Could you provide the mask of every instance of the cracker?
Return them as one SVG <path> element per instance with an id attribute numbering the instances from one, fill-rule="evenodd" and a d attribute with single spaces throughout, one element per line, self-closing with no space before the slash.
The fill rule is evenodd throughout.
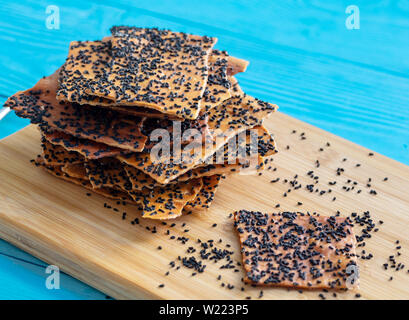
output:
<path id="1" fill-rule="evenodd" d="M 99 159 L 101 160 L 88 161 L 86 167 L 89 178 L 94 187 L 109 187 L 115 189 L 119 188 L 127 192 L 135 202 L 142 203 L 142 210 L 143 218 L 156 219 L 162 220 L 175 218 L 181 215 L 186 204 L 194 199 L 202 188 L 202 179 L 193 179 L 189 181 L 178 184 L 167 185 L 165 186 L 157 184 L 153 179 L 134 168 L 126 166 L 121 167 L 119 161 L 114 159 L 110 162 L 106 159 Z M 88 167 L 92 163 L 91 169 Z"/>
<path id="2" fill-rule="evenodd" d="M 106 187 L 124 191 L 128 192 L 132 190 L 132 186 L 128 178 L 128 176 L 122 165 L 120 161 L 114 158 L 103 158 L 105 159 L 94 160 L 90 160 L 85 162 L 85 167 L 86 173 L 91 183 L 94 188 Z"/>
<path id="3" fill-rule="evenodd" d="M 57 177 L 67 181 L 81 186 L 96 193 L 111 199 L 124 201 L 130 204 L 135 204 L 132 198 L 126 193 L 117 190 L 106 188 L 102 188 L 94 189 L 87 179 L 83 178 L 78 178 L 72 177 L 68 175 L 61 170 L 63 166 L 49 166 L 45 164 L 42 158 L 37 158 L 35 164 L 42 167 L 49 173 Z"/>
<path id="4" fill-rule="evenodd" d="M 195 199 L 186 204 L 184 208 L 186 210 L 196 210 L 205 209 L 209 208 L 214 199 L 216 192 L 221 180 L 222 175 L 214 175 L 202 178 L 203 185 L 200 191 L 197 195 Z"/>
<path id="5" fill-rule="evenodd" d="M 231 92 L 230 90 L 232 86 L 230 79 L 227 75 L 228 62 L 226 58 L 221 57 L 217 57 L 210 60 L 209 63 L 209 73 L 206 87 L 203 96 L 201 103 L 201 108 L 200 113 L 206 112 L 213 108 L 217 105 L 230 98 L 231 96 Z"/>
<path id="6" fill-rule="evenodd" d="M 277 106 L 246 95 L 242 97 L 233 97 L 225 102 L 210 110 L 208 123 L 210 131 L 220 131 L 226 134 L 226 132 L 241 132 L 248 128 L 251 128 L 262 124 L 263 119 L 268 116 L 277 109 Z M 230 135 L 234 136 L 235 134 Z"/>
<path id="7" fill-rule="evenodd" d="M 350 277 L 351 271 L 346 269 L 350 266 L 356 267 L 357 263 L 355 251 L 355 238 L 349 218 L 335 217 L 313 216 L 306 214 L 291 212 L 275 213 L 271 214 L 242 210 L 235 213 L 235 227 L 238 232 L 240 242 L 244 268 L 246 273 L 244 281 L 253 285 L 272 286 L 312 289 L 344 289 L 349 287 L 348 280 L 353 285 L 357 284 L 356 279 L 353 284 Z"/>
<path id="8" fill-rule="evenodd" d="M 72 41 L 70 45 L 69 53 L 65 63 L 61 68 L 59 75 L 59 86 L 56 96 L 58 101 L 66 101 L 95 106 L 107 106 L 114 110 L 136 116 L 151 117 L 156 117 L 167 116 L 156 110 L 141 107 L 121 106 L 114 103 L 114 101 L 102 96 L 91 95 L 83 90 L 91 86 L 96 86 L 98 82 L 104 81 L 108 82 L 108 71 L 112 63 L 111 48 L 110 41 L 96 41 Z"/>
<path id="9" fill-rule="evenodd" d="M 181 157 L 182 162 L 178 163 L 171 157 L 163 157 L 163 159 L 152 159 L 151 154 L 146 152 L 142 153 L 135 153 L 117 157 L 119 160 L 139 169 L 160 183 L 166 184 L 192 169 L 202 164 L 227 142 L 227 140 L 235 136 L 246 129 L 260 125 L 263 119 L 276 110 L 275 106 L 247 96 L 241 97 L 235 97 L 228 100 L 209 111 L 209 129 L 214 138 L 215 142 L 203 144 L 200 152 L 194 154 L 194 149 L 187 150 L 183 150 Z"/>
<path id="10" fill-rule="evenodd" d="M 116 105 L 112 103 L 107 104 L 106 102 L 105 104 L 93 102 L 88 105 L 104 106 L 116 111 L 134 116 L 139 117 L 152 118 L 156 118 L 176 120 L 181 120 L 181 119 L 175 116 L 163 113 L 153 109 L 145 108 L 141 107 L 129 106 Z"/>
<path id="11" fill-rule="evenodd" d="M 161 186 L 157 186 L 151 190 L 147 189 L 136 190 L 130 182 L 135 183 L 134 177 L 130 176 L 130 180 L 119 172 L 124 169 L 120 167 L 115 167 L 114 163 L 115 159 L 110 159 L 114 161 L 108 164 L 108 158 L 96 160 L 87 161 L 86 171 L 83 164 L 70 164 L 54 166 L 47 165 L 42 158 L 37 160 L 36 164 L 42 166 L 45 170 L 54 175 L 65 180 L 81 186 L 112 199 L 122 200 L 132 204 L 137 204 L 142 205 L 142 210 L 143 218 L 156 219 L 160 220 L 177 218 L 181 215 L 185 206 L 189 203 L 193 202 L 202 189 L 203 184 L 201 179 L 192 179 L 184 183 Z M 113 165 L 107 169 L 105 166 Z M 90 169 L 90 163 L 93 164 Z"/>
<path id="12" fill-rule="evenodd" d="M 232 97 L 235 96 L 243 96 L 244 94 L 244 93 L 241 88 L 238 81 L 235 77 L 231 76 L 230 79 L 231 84 L 230 93 Z"/>
<path id="13" fill-rule="evenodd" d="M 83 163 L 84 159 L 82 156 L 75 152 L 71 152 L 58 145 L 54 145 L 49 142 L 43 138 L 41 143 L 44 162 L 48 165 L 61 165 L 69 163 L 70 164 L 79 163 Z"/>
<path id="14" fill-rule="evenodd" d="M 223 161 L 223 163 L 229 163 L 229 159 L 246 160 L 251 160 L 252 157 L 258 157 L 262 158 L 270 156 L 277 153 L 276 143 L 273 136 L 264 126 L 260 125 L 261 126 L 256 126 L 239 135 L 232 138 L 224 145 L 224 151 L 222 155 L 214 154 L 213 157 L 213 163 L 219 163 Z M 251 146 L 256 141 L 252 141 L 252 133 L 257 140 L 257 146 Z M 232 146 L 229 146 L 231 142 Z M 230 148 L 234 148 L 231 151 Z"/>
<path id="15" fill-rule="evenodd" d="M 162 187 L 163 185 L 159 183 L 151 177 L 140 170 L 131 166 L 127 165 L 126 163 L 122 163 L 122 165 L 127 174 L 130 181 L 132 185 L 132 190 L 137 191 L 142 191 L 146 189 L 153 189 L 157 187 Z"/>
<path id="16" fill-rule="evenodd" d="M 111 42 L 114 37 L 108 37 L 101 41 L 75 41 L 71 43 L 69 54 L 60 74 L 60 87 L 57 93 L 57 99 L 86 104 L 100 106 L 106 106 L 119 111 L 138 116 L 155 117 L 174 117 L 175 115 L 163 113 L 154 109 L 150 109 L 139 106 L 129 105 L 129 102 L 122 102 L 116 101 L 108 96 L 96 96 L 90 91 L 89 87 L 98 87 L 100 82 L 108 83 L 108 71 L 113 63 L 112 50 Z M 243 60 L 234 58 L 224 54 L 217 50 L 213 50 L 209 58 L 208 73 L 208 78 L 201 102 L 201 113 L 228 99 L 232 94 L 232 84 L 233 78 L 227 76 L 228 71 L 233 69 L 237 72 L 245 71 L 246 63 L 236 63 Z M 237 81 L 234 89 L 237 94 Z"/>
<path id="17" fill-rule="evenodd" d="M 210 63 L 219 58 L 223 58 L 227 60 L 227 73 L 230 77 L 238 73 L 245 72 L 249 63 L 248 61 L 238 58 L 229 55 L 226 51 L 214 50 L 213 49 L 211 56 L 209 57 L 209 61 Z"/>
<path id="18" fill-rule="evenodd" d="M 211 139 L 212 138 L 211 134 L 209 130 L 208 121 L 208 114 L 203 114 L 195 120 L 188 120 L 180 121 L 177 123 L 168 119 L 155 118 L 145 119 L 142 130 L 143 134 L 148 137 L 145 147 L 144 152 L 148 151 L 158 142 L 154 141 L 151 141 L 150 138 L 153 131 L 157 129 L 163 129 L 168 131 L 170 140 L 170 145 L 173 145 L 174 141 L 175 141 L 173 129 L 176 124 L 180 124 L 180 129 L 179 136 L 181 144 L 185 145 L 193 141 L 193 137 L 191 136 L 184 137 L 184 133 L 191 129 L 197 130 L 201 136 L 203 142 L 207 138 Z"/>
<path id="19" fill-rule="evenodd" d="M 160 118 L 168 118 L 179 119 L 174 115 L 168 114 L 152 109 L 131 105 L 127 102 L 123 103 L 104 97 L 86 93 L 90 90 L 87 88 L 98 86 L 98 82 L 108 82 L 108 71 L 112 62 L 111 47 L 110 42 L 113 37 L 108 37 L 103 41 L 75 41 L 71 43 L 69 55 L 60 73 L 60 87 L 57 93 L 57 99 L 60 100 L 92 105 L 97 106 L 103 106 L 133 115 Z M 207 110 L 224 101 L 231 97 L 231 77 L 226 76 L 229 68 L 229 61 L 227 56 L 218 55 L 213 57 L 209 63 L 208 79 L 201 103 L 202 109 Z"/>
<path id="20" fill-rule="evenodd" d="M 273 134 L 271 134 L 268 130 L 268 129 L 263 126 L 258 126 L 258 127 L 253 128 L 258 130 L 258 154 L 263 157 L 267 157 L 276 154 L 278 151 Z"/>
<path id="21" fill-rule="evenodd" d="M 103 81 L 108 81 L 108 71 L 112 62 L 110 42 L 99 41 L 71 41 L 68 56 L 65 63 L 62 67 L 59 76 L 59 87 L 56 93 L 57 100 L 76 102 L 82 104 L 110 104 L 112 101 L 103 96 L 98 96 L 87 93 L 83 90 L 87 87 Z"/>
<path id="22" fill-rule="evenodd" d="M 149 192 L 144 192 L 143 209 L 143 218 L 156 219 L 156 220 L 173 219 L 179 217 L 182 213 L 183 209 L 186 205 L 188 203 L 194 200 L 200 191 L 203 184 L 202 179 L 193 179 L 183 183 L 166 185 L 162 187 L 153 189 Z M 141 193 L 137 193 L 138 198 Z"/>
<path id="23" fill-rule="evenodd" d="M 264 126 L 259 126 L 252 128 L 258 132 L 258 142 L 257 155 L 251 154 L 250 141 L 250 137 L 248 133 L 246 136 L 246 141 L 237 141 L 238 147 L 237 152 L 233 154 L 236 160 L 237 159 L 235 163 L 228 163 L 229 157 L 233 155 L 229 152 L 227 144 L 224 146 L 223 163 L 219 163 L 215 153 L 213 156 L 213 164 L 200 166 L 189 171 L 180 176 L 175 180 L 180 181 L 185 181 L 194 178 L 205 177 L 215 175 L 225 174 L 237 172 L 242 169 L 247 169 L 251 160 L 257 160 L 258 166 L 258 170 L 262 169 L 266 157 L 269 157 L 277 152 L 275 141 L 273 137 Z M 239 152 L 240 148 L 245 148 L 245 157 Z"/>
<path id="24" fill-rule="evenodd" d="M 51 143 L 55 145 L 59 145 L 63 147 L 69 151 L 74 151 L 79 153 L 83 156 L 88 159 L 97 159 L 107 157 L 113 157 L 117 155 L 129 153 L 130 152 L 119 148 L 113 147 L 86 139 L 77 138 L 71 135 L 58 131 L 51 131 L 49 132 L 43 131 L 42 134 L 45 139 Z"/>
<path id="25" fill-rule="evenodd" d="M 128 172 L 123 168 L 118 160 L 110 158 L 96 160 L 90 160 L 85 163 L 86 174 L 94 189 L 115 190 L 127 192 L 134 202 L 142 204 L 142 212 L 144 218 L 155 219 L 172 219 L 181 215 L 183 209 L 188 202 L 194 199 L 201 189 L 202 185 L 202 179 L 191 180 L 182 184 L 176 184 L 164 186 L 157 186 L 150 190 L 146 188 L 139 188 L 142 182 L 140 178 L 132 175 L 128 175 Z M 75 171 L 75 178 L 82 178 Z"/>
<path id="26" fill-rule="evenodd" d="M 52 75 L 42 79 L 32 88 L 15 94 L 6 101 L 5 105 L 16 111 L 17 115 L 24 118 L 30 118 L 32 123 L 39 124 L 42 129 L 48 131 L 50 128 L 70 134 L 77 137 L 91 140 L 111 146 L 138 152 L 143 150 L 147 137 L 143 135 L 140 130 L 143 120 L 142 118 L 134 117 L 113 111 L 90 107 L 82 106 L 70 103 L 58 102 L 55 97 L 57 82 L 58 70 Z"/>
<path id="27" fill-rule="evenodd" d="M 76 163 L 74 164 L 66 164 L 61 167 L 61 171 L 71 177 L 86 181 L 88 181 L 88 179 L 86 171 L 84 165 L 84 163 Z"/>

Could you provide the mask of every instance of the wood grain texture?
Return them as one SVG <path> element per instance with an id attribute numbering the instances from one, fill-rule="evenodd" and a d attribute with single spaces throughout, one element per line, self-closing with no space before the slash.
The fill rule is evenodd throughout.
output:
<path id="1" fill-rule="evenodd" d="M 122 208 L 111 201 L 94 194 L 90 197 L 86 196 L 86 190 L 49 175 L 29 162 L 39 151 L 39 136 L 35 127 L 29 127 L 0 142 L 0 229 L 1 237 L 47 262 L 55 264 L 68 273 L 115 298 L 167 298 L 242 299 L 249 295 L 257 299 L 259 289 L 246 286 L 246 291 L 224 289 L 216 278 L 221 273 L 223 282 L 241 288 L 242 271 L 236 274 L 230 270 L 220 270 L 221 262 L 215 264 L 208 262 L 204 273 L 191 277 L 192 270 L 183 267 L 179 270 L 171 269 L 169 275 L 165 276 L 170 261 L 177 261 L 178 256 L 191 256 L 185 252 L 189 246 L 197 247 L 196 240 L 223 239 L 221 247 L 228 243 L 232 246 L 234 261 L 240 261 L 238 244 L 232 221 L 227 216 L 235 210 L 244 208 L 253 210 L 274 211 L 274 206 L 279 202 L 282 210 L 315 211 L 329 216 L 339 210 L 342 215 L 369 210 L 375 221 L 383 220 L 384 224 L 367 242 L 366 251 L 374 254 L 374 259 L 367 261 L 359 260 L 361 279 L 360 292 L 363 298 L 376 299 L 393 299 L 409 297 L 409 278 L 405 270 L 401 272 L 384 271 L 382 265 L 394 251 L 395 240 L 400 240 L 402 247 L 400 261 L 409 265 L 409 236 L 407 232 L 409 225 L 407 191 L 409 187 L 409 167 L 377 154 L 368 158 L 369 150 L 278 112 L 265 125 L 275 133 L 280 151 L 275 157 L 273 164 L 277 171 L 267 171 L 263 176 L 231 176 L 221 185 L 213 205 L 208 211 L 185 216 L 175 221 L 176 226 L 172 228 L 150 221 L 141 220 L 141 225 L 132 225 L 130 221 L 139 215 L 129 206 Z M 332 193 L 323 195 L 308 192 L 303 188 L 282 196 L 289 186 L 281 182 L 284 178 L 291 179 L 297 173 L 303 186 L 311 181 L 306 174 L 310 169 L 320 176 L 319 188 L 328 189 L 328 181 L 338 180 L 337 185 L 332 187 Z M 294 290 L 264 288 L 264 299 L 301 299 L 318 298 L 318 292 L 305 292 L 301 294 Z M 357 181 L 362 193 L 345 192 L 342 187 L 348 178 Z M 186 237 L 191 239 L 184 245 L 164 234 L 168 229 L 172 235 Z M 370 176 L 372 187 L 379 194 L 371 195 L 365 186 Z M 119 213 L 104 208 L 105 201 L 120 209 Z M 338 298 L 352 298 L 355 292 L 338 293 Z M 346 169 L 342 176 L 336 176 L 336 170 L 339 166 Z M 158 233 L 152 234 L 146 227 L 156 226 Z M 128 211 L 128 219 L 122 220 L 122 210 Z M 281 176 L 281 181 L 273 184 L 269 181 Z M 306 140 L 300 140 L 300 132 L 305 132 Z M 313 167 L 316 160 L 320 161 L 320 168 Z M 157 288 L 160 283 L 165 283 L 165 288 Z M 392 274 L 395 280 L 387 281 Z M 293 129 L 297 130 L 297 134 L 291 134 Z M 297 206 L 298 201 L 302 202 L 303 206 Z M 324 147 L 330 141 L 331 147 Z M 382 181 L 387 176 L 390 180 Z"/>

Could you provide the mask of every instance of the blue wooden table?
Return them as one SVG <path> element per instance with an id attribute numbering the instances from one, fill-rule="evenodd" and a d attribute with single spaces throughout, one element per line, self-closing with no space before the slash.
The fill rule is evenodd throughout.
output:
<path id="1" fill-rule="evenodd" d="M 250 94 L 279 105 L 281 111 L 409 165 L 409 28 L 409 0 L 374 1 L 370 0 L 338 1 L 317 0 L 313 1 L 220 1 L 216 0 L 200 1 L 84 1 L 29 1 L 21 0 L 13 3 L 3 1 L 0 6 L 0 103 L 17 91 L 31 87 L 41 76 L 50 74 L 63 63 L 71 40 L 96 40 L 108 35 L 111 25 L 154 26 L 192 33 L 219 37 L 217 48 L 227 50 L 232 55 L 251 61 L 247 72 L 238 76 L 244 90 Z M 45 263 L 0 240 L 0 299 L 107 299 L 105 295 L 62 273 L 59 290 L 48 290 L 45 285 Z M 10 113 L 0 123 L 0 139 L 29 124 L 26 120 L 20 119 Z M 56 9 L 59 14 L 59 25 L 55 19 Z M 359 8 L 359 27 L 357 14 Z"/>

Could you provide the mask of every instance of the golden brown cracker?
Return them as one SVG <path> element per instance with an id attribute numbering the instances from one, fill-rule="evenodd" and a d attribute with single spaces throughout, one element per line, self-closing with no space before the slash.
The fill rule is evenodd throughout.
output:
<path id="1" fill-rule="evenodd" d="M 88 179 L 86 171 L 84 165 L 84 163 L 76 163 L 74 164 L 66 164 L 62 166 L 61 167 L 61 171 L 68 175 L 68 176 L 86 181 L 88 181 Z"/>
<path id="2" fill-rule="evenodd" d="M 71 41 L 68 56 L 65 63 L 62 67 L 59 76 L 59 87 L 56 93 L 57 99 L 61 101 L 65 101 L 76 102 L 82 104 L 111 103 L 110 100 L 102 95 L 98 96 L 92 94 L 92 92 L 85 92 L 84 88 L 96 86 L 100 82 L 107 81 L 108 73 L 112 60 L 110 43 L 98 40 L 96 41 Z"/>
<path id="3" fill-rule="evenodd" d="M 188 203 L 194 200 L 202 187 L 202 179 L 193 179 L 183 183 L 166 185 L 162 187 L 153 189 L 144 197 L 143 204 L 143 218 L 156 219 L 161 220 L 178 218 L 182 213 L 183 209 L 186 205 Z"/>
<path id="4" fill-rule="evenodd" d="M 215 175 L 234 173 L 236 173 L 240 171 L 249 169 L 249 165 L 252 160 L 257 161 L 256 168 L 258 170 L 262 169 L 265 158 L 275 154 L 277 151 L 274 139 L 265 127 L 261 126 L 257 126 L 252 129 L 257 131 L 257 154 L 252 154 L 250 144 L 250 137 L 248 132 L 246 135 L 246 139 L 242 141 L 238 138 L 236 143 L 237 151 L 233 152 L 229 151 L 229 147 L 227 143 L 224 147 L 224 154 L 220 160 L 215 153 L 213 156 L 213 160 L 211 164 L 200 166 L 189 171 L 180 176 L 175 180 L 180 181 L 185 181 L 190 179 Z M 233 156 L 236 161 L 233 163 L 229 163 L 229 158 Z M 244 155 L 239 151 L 242 147 L 244 150 Z M 231 138 L 235 139 L 236 137 Z"/>
<path id="5" fill-rule="evenodd" d="M 213 62 L 214 60 L 219 58 L 223 58 L 227 60 L 227 73 L 230 77 L 238 73 L 245 72 L 249 63 L 248 61 L 238 58 L 229 55 L 226 51 L 214 50 L 213 50 L 211 55 L 209 58 L 209 62 Z"/>
<path id="6" fill-rule="evenodd" d="M 169 118 L 178 119 L 177 115 L 164 113 L 155 109 L 150 109 L 143 106 L 130 105 L 126 102 L 119 102 L 104 96 L 95 96 L 89 88 L 98 87 L 100 82 L 108 82 L 108 71 L 113 61 L 110 42 L 112 41 L 112 37 L 108 37 L 103 41 L 75 41 L 71 43 L 68 57 L 60 73 L 60 87 L 57 93 L 57 100 L 68 101 L 97 106 L 102 106 L 137 116 L 142 116 L 158 118 Z M 208 78 L 201 102 L 201 109 L 205 111 L 226 100 L 231 96 L 231 77 L 227 77 L 228 61 L 225 56 L 217 55 L 210 60 L 208 67 Z"/>
<path id="7" fill-rule="evenodd" d="M 80 154 L 66 150 L 64 147 L 58 145 L 54 145 L 43 138 L 41 143 L 42 149 L 42 155 L 44 160 L 47 165 L 63 165 L 68 163 L 72 164 L 79 163 L 83 163 L 84 159 Z"/>
<path id="8" fill-rule="evenodd" d="M 100 188 L 94 189 L 90 183 L 86 179 L 82 178 L 78 178 L 72 177 L 63 172 L 61 166 L 50 166 L 46 165 L 42 159 L 38 158 L 36 161 L 36 165 L 42 167 L 49 173 L 57 177 L 67 181 L 81 186 L 96 193 L 104 196 L 111 199 L 124 201 L 130 204 L 136 204 L 134 201 L 127 193 L 112 189 L 108 188 Z"/>
<path id="9" fill-rule="evenodd" d="M 184 210 L 194 210 L 205 209 L 209 208 L 214 199 L 217 189 L 221 181 L 222 175 L 213 175 L 202 179 L 203 185 L 200 191 L 194 200 L 189 202 L 184 208 Z"/>
<path id="10" fill-rule="evenodd" d="M 216 38 L 202 37 L 173 32 L 165 30 L 122 27 L 115 27 L 111 29 L 113 36 L 97 44 L 83 43 L 73 43 L 70 47 L 69 57 L 64 68 L 64 76 L 61 80 L 59 95 L 66 99 L 70 97 L 86 93 L 92 96 L 99 96 L 113 101 L 117 104 L 147 107 L 186 119 L 196 119 L 200 110 L 200 103 L 205 89 L 208 76 L 208 57 L 215 42 Z M 111 54 L 112 58 L 108 66 L 104 64 Z M 103 61 L 94 69 L 95 62 Z M 82 60 L 80 65 L 76 64 L 76 60 Z M 102 64 L 104 71 L 100 71 Z M 89 74 L 84 76 L 85 70 Z"/>
<path id="11" fill-rule="evenodd" d="M 237 96 L 243 96 L 244 94 L 244 93 L 239 84 L 238 80 L 234 77 L 233 76 L 229 78 L 231 83 L 230 93 L 232 97 Z"/>

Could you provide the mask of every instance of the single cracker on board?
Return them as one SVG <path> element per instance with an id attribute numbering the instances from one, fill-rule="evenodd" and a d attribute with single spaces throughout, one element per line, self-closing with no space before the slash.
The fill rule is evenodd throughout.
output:
<path id="1" fill-rule="evenodd" d="M 235 227 L 238 232 L 245 275 L 244 281 L 253 285 L 268 286 L 277 286 L 302 289 L 345 289 L 357 286 L 358 282 L 357 260 L 355 250 L 355 239 L 350 218 L 334 217 L 329 217 L 292 212 L 272 213 L 265 213 L 243 210 L 234 213 Z"/>

